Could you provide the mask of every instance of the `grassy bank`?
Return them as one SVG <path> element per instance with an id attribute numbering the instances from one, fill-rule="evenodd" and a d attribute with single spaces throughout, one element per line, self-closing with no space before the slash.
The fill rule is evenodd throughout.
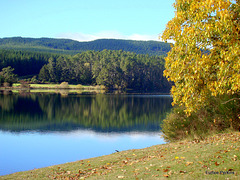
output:
<path id="1" fill-rule="evenodd" d="M 105 91 L 105 87 L 103 86 L 95 85 L 97 86 L 79 85 L 81 84 L 75 85 L 71 85 L 67 83 L 64 82 L 60 84 L 25 84 L 15 83 L 11 86 L 13 87 L 0 87 L 0 90 L 4 90 L 2 91 L 8 90 L 6 91 L 11 90 L 11 91 L 16 93 L 20 92 L 25 91 L 32 93 L 36 92 L 57 93 L 63 94 L 74 93 L 82 94 L 83 93 L 104 93 Z"/>
<path id="2" fill-rule="evenodd" d="M 240 132 L 227 132 L 229 133 L 220 134 L 209 137 L 201 141 L 182 141 L 149 147 L 144 149 L 132 150 L 124 151 L 105 156 L 83 160 L 75 162 L 38 169 L 30 171 L 22 172 L 0 177 L 0 179 L 166 179 L 164 178 L 178 179 L 240 179 Z"/>
<path id="3" fill-rule="evenodd" d="M 29 85 L 24 88 L 39 89 L 105 89 L 105 87 L 103 86 L 98 86 L 100 85 L 95 86 L 81 85 L 80 84 L 76 85 L 71 85 L 67 83 L 62 83 L 60 84 L 27 84 Z M 12 87 L 15 88 L 21 88 L 21 84 L 19 83 L 14 83 Z"/>

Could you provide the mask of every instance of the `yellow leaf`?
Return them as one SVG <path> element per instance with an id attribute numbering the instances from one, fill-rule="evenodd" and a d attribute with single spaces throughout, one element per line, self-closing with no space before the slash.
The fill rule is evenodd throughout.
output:
<path id="1" fill-rule="evenodd" d="M 187 109 L 184 111 L 189 115 L 193 112 L 198 110 L 206 106 L 209 95 L 237 94 L 240 90 L 239 82 L 239 66 L 240 62 L 239 58 L 239 51 L 240 43 L 239 39 L 240 33 L 239 28 L 239 24 L 235 16 L 239 16 L 239 4 L 236 5 L 236 1 L 224 0 L 213 0 L 199 1 L 179 0 L 173 5 L 176 10 L 175 16 L 172 20 L 168 22 L 167 27 L 162 36 L 163 41 L 174 40 L 175 43 L 165 60 L 165 67 L 164 76 L 174 82 L 175 86 L 173 86 L 171 92 L 173 96 L 173 104 L 184 105 Z M 205 54 L 202 50 L 209 52 Z"/>
<path id="2" fill-rule="evenodd" d="M 186 166 L 188 166 L 192 164 L 194 163 L 192 162 L 188 162 L 187 161 Z"/>
<path id="3" fill-rule="evenodd" d="M 117 176 L 117 178 L 122 179 L 125 177 L 123 176 Z"/>

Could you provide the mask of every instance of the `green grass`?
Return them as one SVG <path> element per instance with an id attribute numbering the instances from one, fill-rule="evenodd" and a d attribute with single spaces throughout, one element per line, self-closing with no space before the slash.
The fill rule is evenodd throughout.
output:
<path id="1" fill-rule="evenodd" d="M 36 89 L 61 89 L 60 84 L 30 84 L 30 87 Z M 70 85 L 70 83 L 66 89 L 104 89 L 104 86 L 97 86 L 99 85 L 95 86 L 81 85 L 80 84 L 78 85 Z M 22 84 L 18 83 L 14 83 L 13 86 L 13 88 L 16 88 Z"/>
<path id="2" fill-rule="evenodd" d="M 22 84 L 18 83 L 14 83 L 12 89 L 11 87 L 12 92 L 18 93 L 22 91 L 22 90 L 26 90 L 31 93 L 42 93 L 40 92 L 47 93 L 59 93 L 62 95 L 66 95 L 70 93 L 82 94 L 85 93 L 93 93 L 100 94 L 105 93 L 105 87 L 103 86 L 95 86 L 79 85 L 81 84 L 75 85 L 69 85 L 61 86 L 61 84 L 30 84 L 31 89 L 25 88 L 21 88 L 20 85 Z M 3 89 L 5 89 L 4 87 Z"/>
<path id="3" fill-rule="evenodd" d="M 55 93 L 66 94 L 66 95 L 70 93 L 78 94 L 87 93 L 95 93 L 100 94 L 104 93 L 104 90 L 99 90 L 95 89 L 97 90 L 91 89 L 93 90 L 89 89 L 91 90 L 85 89 L 69 89 L 71 90 L 65 89 L 67 90 L 63 89 L 32 89 L 28 92 L 33 93 Z M 12 91 L 17 93 L 20 91 Z"/>
<path id="4" fill-rule="evenodd" d="M 33 88 L 43 88 L 48 89 L 57 88 L 57 84 L 30 84 L 30 87 Z"/>
<path id="5" fill-rule="evenodd" d="M 15 83 L 11 86 L 15 88 L 16 87 L 20 86 L 20 83 Z"/>
<path id="6" fill-rule="evenodd" d="M 117 179 L 164 179 L 168 178 L 175 179 L 240 179 L 240 132 L 227 132 L 229 133 L 215 135 L 207 138 L 201 141 L 181 141 L 173 143 L 169 143 L 162 145 L 158 145 L 143 149 L 130 150 L 115 153 L 110 155 L 73 162 L 24 172 L 20 172 L 5 176 L 1 176 L 0 179 L 110 179 L 108 180 Z"/>

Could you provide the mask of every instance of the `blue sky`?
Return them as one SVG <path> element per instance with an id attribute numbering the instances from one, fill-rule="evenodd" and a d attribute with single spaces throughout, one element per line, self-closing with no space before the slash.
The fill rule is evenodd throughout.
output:
<path id="1" fill-rule="evenodd" d="M 163 32 L 168 21 L 174 17 L 174 10 L 172 6 L 175 0 L 0 0 L 0 38 L 7 37 L 13 37 L 17 36 L 38 38 L 42 37 L 59 38 L 67 38 L 82 41 L 87 41 L 102 38 L 131 39 L 136 40 L 158 40 L 158 34 Z"/>

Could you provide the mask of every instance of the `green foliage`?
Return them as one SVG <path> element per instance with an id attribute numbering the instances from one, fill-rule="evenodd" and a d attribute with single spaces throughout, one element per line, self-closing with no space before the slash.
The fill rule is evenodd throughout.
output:
<path id="1" fill-rule="evenodd" d="M 30 85 L 26 82 L 24 81 L 19 82 L 21 83 L 19 87 L 25 89 L 30 89 Z"/>
<path id="2" fill-rule="evenodd" d="M 14 68 L 17 75 L 22 79 L 29 82 L 33 79 L 33 82 L 52 82 L 56 83 L 67 82 L 71 84 L 100 85 L 104 86 L 109 89 L 125 89 L 123 88 L 137 89 L 147 91 L 151 90 L 169 92 L 170 86 L 171 86 L 163 76 L 164 64 L 163 56 L 151 56 L 138 54 L 121 50 L 86 51 L 75 55 L 59 55 L 47 53 L 42 53 L 11 50 L 0 50 L 0 67 L 4 68 L 5 67 L 10 66 Z M 9 43 L 14 43 L 14 39 L 12 42 L 9 38 Z M 24 39 L 19 38 L 19 43 Z M 145 46 L 151 46 L 151 43 Z M 31 79 L 34 75 L 36 78 Z M 126 43 L 122 40 L 122 44 Z M 101 42 L 106 42 L 98 40 Z M 135 44 L 141 43 L 139 42 Z"/>
<path id="3" fill-rule="evenodd" d="M 70 88 L 69 87 L 68 82 L 62 82 L 59 86 L 59 88 L 64 89 Z"/>
<path id="4" fill-rule="evenodd" d="M 15 82 L 17 81 L 17 75 L 13 73 L 14 70 L 15 69 L 9 66 L 7 67 L 2 69 L 2 71 L 0 73 L 0 77 L 1 83 L 5 83 L 4 87 L 5 86 L 7 86 L 6 83 L 9 83 L 9 87 L 10 86 Z"/>
<path id="5" fill-rule="evenodd" d="M 231 96 L 224 95 L 216 98 L 212 97 L 208 99 L 210 105 L 195 112 L 191 113 L 188 117 L 185 112 L 186 108 L 182 106 L 180 107 L 174 107 L 171 112 L 167 116 L 167 118 L 163 121 L 162 128 L 164 135 L 165 140 L 169 141 L 173 141 L 180 140 L 187 138 L 194 139 L 202 139 L 209 135 L 221 132 L 230 129 L 238 130 L 240 128 L 239 123 L 240 125 L 240 101 L 238 100 L 239 96 L 235 95 Z"/>
<path id="6" fill-rule="evenodd" d="M 83 89 L 84 88 L 81 84 L 77 84 L 79 85 L 76 85 L 76 89 Z"/>
<path id="7" fill-rule="evenodd" d="M 72 56 L 60 56 L 56 59 L 50 57 L 48 64 L 44 65 L 40 71 L 39 75 L 39 79 L 43 81 L 52 82 L 57 82 L 57 83 L 65 81 L 73 84 L 77 84 L 102 85 L 109 89 L 122 89 L 126 88 L 144 90 L 152 90 L 159 91 L 168 92 L 171 86 L 167 79 L 163 77 L 164 63 L 163 57 L 158 56 L 138 55 L 134 53 L 129 52 L 125 52 L 121 50 L 117 51 L 107 50 L 101 51 L 88 51 Z"/>
<path id="8" fill-rule="evenodd" d="M 166 55 L 170 50 L 170 45 L 166 43 L 154 41 L 137 41 L 127 40 L 105 39 L 101 39 L 93 41 L 87 42 L 80 42 L 68 39 L 63 39 L 41 38 L 38 39 L 34 38 L 30 38 L 15 37 L 11 38 L 0 38 L 0 49 L 11 49 L 26 50 L 35 51 L 56 53 L 67 54 L 75 54 L 90 50 L 101 51 L 105 49 L 112 50 L 120 50 L 134 52 L 138 54 L 161 55 Z"/>
<path id="9" fill-rule="evenodd" d="M 59 56 L 58 55 L 47 53 L 41 53 L 24 51 L 8 50 L 0 50 L 0 69 L 10 66 L 15 69 L 14 72 L 16 74 L 19 76 L 34 75 L 38 74 L 41 68 L 47 63 L 49 58 L 56 58 Z"/>
<path id="10" fill-rule="evenodd" d="M 47 65 L 44 65 L 41 69 L 39 73 L 39 79 L 45 82 L 47 82 L 50 78 L 49 70 L 48 69 Z"/>
<path id="11" fill-rule="evenodd" d="M 30 83 L 36 84 L 37 82 L 38 84 L 37 76 L 33 76 L 30 81 Z"/>

